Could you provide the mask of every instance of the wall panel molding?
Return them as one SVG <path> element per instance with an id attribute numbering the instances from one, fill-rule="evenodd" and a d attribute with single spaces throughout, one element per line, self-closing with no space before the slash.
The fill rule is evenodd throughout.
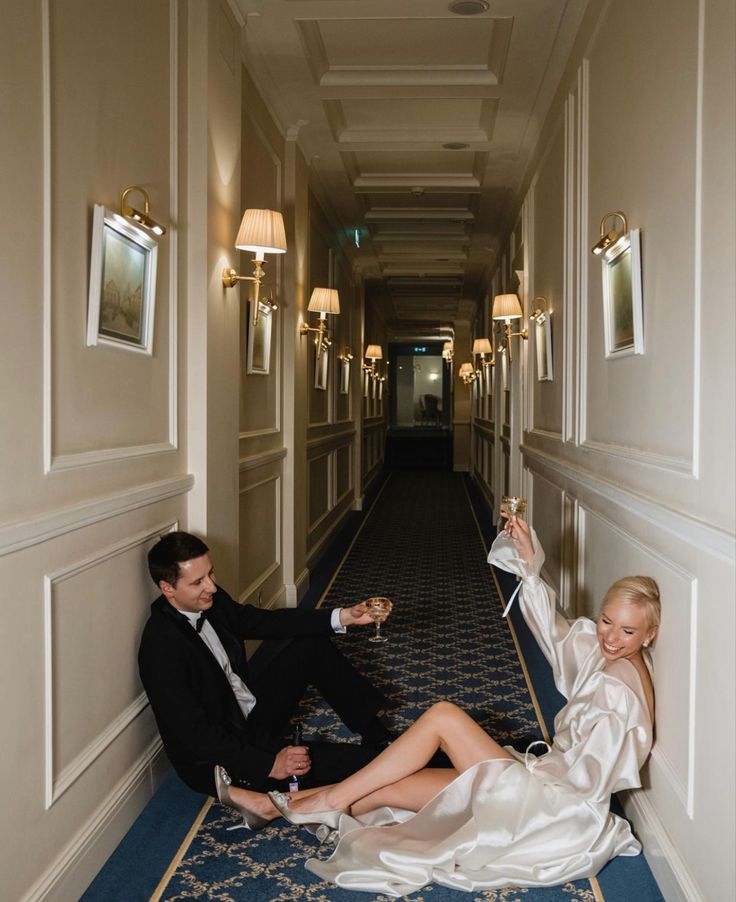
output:
<path id="1" fill-rule="evenodd" d="M 281 433 L 283 428 L 282 419 L 282 373 L 284 317 L 282 315 L 276 318 L 276 327 L 273 331 L 272 340 L 275 344 L 275 354 L 270 368 L 275 374 L 274 416 L 275 422 L 271 426 L 240 432 L 239 439 L 244 440 Z M 275 210 L 283 209 L 283 160 L 271 143 L 266 133 L 247 105 L 242 110 L 247 123 L 248 134 L 254 136 L 262 145 L 273 166 L 275 190 Z M 277 299 L 283 295 L 283 263 L 280 254 L 272 265 L 274 276 L 274 293 Z M 246 385 L 253 379 L 258 380 L 261 376 L 245 374 Z M 250 304 L 246 302 L 245 307 L 246 311 L 250 311 Z"/>
<path id="2" fill-rule="evenodd" d="M 645 856 L 664 898 L 669 902 L 708 902 L 697 885 L 690 870 L 677 847 L 673 844 L 665 827 L 645 791 L 635 790 L 622 793 L 625 812 L 635 825 L 637 833 L 643 844 Z"/>
<path id="3" fill-rule="evenodd" d="M 19 902 L 43 902 L 47 900 L 78 897 L 78 891 L 73 896 L 64 889 L 65 883 L 76 883 L 74 871 L 82 868 L 85 857 L 94 853 L 94 848 L 106 831 L 114 829 L 116 818 L 127 814 L 124 810 L 127 804 L 134 801 L 134 796 L 150 779 L 149 773 L 159 759 L 164 759 L 163 746 L 158 735 L 146 748 L 57 858 L 24 895 Z M 120 839 L 141 808 L 139 803 L 128 817 L 126 827 L 119 835 Z M 99 868 L 99 860 L 94 865 L 94 874 Z M 146 791 L 146 798 L 150 798 L 150 791 Z M 86 884 L 89 878 L 84 878 Z"/>
<path id="4" fill-rule="evenodd" d="M 698 579 L 694 574 L 684 568 L 676 561 L 650 545 L 640 540 L 599 511 L 588 508 L 578 502 L 581 516 L 579 520 L 582 530 L 580 535 L 587 536 L 590 521 L 596 520 L 621 543 L 629 546 L 639 554 L 652 560 L 660 570 L 666 572 L 688 590 L 689 615 L 687 619 L 687 633 L 689 640 L 688 654 L 686 663 L 680 656 L 677 663 L 682 667 L 687 665 L 687 745 L 685 774 L 679 773 L 663 745 L 662 732 L 651 753 L 651 765 L 656 765 L 691 821 L 694 815 L 695 760 L 697 715 L 696 698 L 698 663 L 697 649 L 698 625 Z M 669 701 L 670 713 L 675 706 L 680 714 L 685 714 L 679 697 L 675 704 L 661 692 L 660 703 L 665 704 Z M 581 572 L 581 586 L 586 584 L 585 574 Z M 585 557 L 581 552 L 579 558 L 582 568 Z M 676 617 L 671 611 L 670 618 Z"/>
<path id="5" fill-rule="evenodd" d="M 55 454 L 53 444 L 52 326 L 53 312 L 52 281 L 53 254 L 52 249 L 52 163 L 51 32 L 51 0 L 41 0 L 42 39 L 43 223 L 43 446 L 44 474 L 178 450 L 178 340 L 177 336 L 178 272 L 178 233 L 176 228 L 170 228 L 166 239 L 169 243 L 169 299 L 168 440 L 161 442 L 90 450 L 68 454 Z M 179 217 L 178 170 L 178 90 L 179 70 L 178 47 L 178 5 L 176 0 L 169 1 L 169 192 L 171 222 L 176 223 Z"/>
<path id="6" fill-rule="evenodd" d="M 571 424 L 574 444 L 578 444 L 586 434 L 587 392 L 588 281 L 589 277 L 588 250 L 585 246 L 585 238 L 588 234 L 589 137 L 589 60 L 583 59 L 577 77 L 574 131 L 576 139 L 575 161 L 576 165 L 575 194 L 572 198 L 576 227 L 573 231 L 575 242 L 572 258 L 574 268 L 573 305 L 569 318 L 577 321 L 577 328 L 571 337 L 574 360 L 574 376 L 571 399 L 573 405 L 574 417 Z"/>
<path id="7" fill-rule="evenodd" d="M 264 568 L 262 572 L 253 578 L 246 588 L 239 593 L 239 601 L 243 601 L 249 597 L 271 576 L 278 571 L 282 563 L 282 502 L 281 474 L 276 474 L 242 487 L 239 491 L 240 498 L 250 492 L 274 482 L 275 507 L 274 528 L 274 560 Z M 280 455 L 275 459 L 279 459 L 285 455 Z"/>
<path id="8" fill-rule="evenodd" d="M 285 458 L 287 454 L 287 448 L 279 448 L 271 451 L 268 451 L 240 458 L 239 463 L 239 471 L 243 472 L 262 467 L 281 460 Z"/>
<path id="9" fill-rule="evenodd" d="M 730 564 L 734 563 L 736 556 L 732 535 L 685 513 L 674 510 L 655 499 L 633 491 L 581 467 L 577 464 L 567 462 L 524 444 L 521 449 L 530 470 L 537 468 L 554 473 L 571 484 L 581 486 L 597 495 L 622 507 L 628 511 L 712 556 L 718 557 Z"/>
<path id="10" fill-rule="evenodd" d="M 194 483 L 194 476 L 187 474 L 137 486 L 133 489 L 101 497 L 24 520 L 0 526 L 0 556 L 16 552 L 35 545 L 44 543 L 64 534 L 116 516 L 184 494 L 190 491 Z"/>
<path id="11" fill-rule="evenodd" d="M 45 806 L 48 810 L 74 782 L 80 777 L 130 723 L 144 710 L 148 703 L 146 695 L 143 691 L 57 774 L 55 770 L 54 738 L 54 642 L 53 623 L 54 589 L 58 584 L 81 573 L 94 568 L 132 549 L 145 545 L 176 526 L 177 521 L 173 519 L 162 522 L 158 527 L 137 534 L 126 540 L 107 547 L 99 553 L 88 556 L 75 563 L 45 575 L 43 580 L 44 614 L 45 760 Z"/>

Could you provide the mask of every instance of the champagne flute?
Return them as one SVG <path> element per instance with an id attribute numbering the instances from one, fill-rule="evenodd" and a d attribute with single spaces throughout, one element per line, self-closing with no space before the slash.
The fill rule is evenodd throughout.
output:
<path id="1" fill-rule="evenodd" d="M 387 641 L 387 637 L 381 634 L 381 623 L 385 621 L 391 609 L 391 603 L 389 599 L 385 597 L 371 597 L 365 601 L 367 612 L 375 622 L 375 634 L 367 640 L 374 643 L 382 643 Z"/>

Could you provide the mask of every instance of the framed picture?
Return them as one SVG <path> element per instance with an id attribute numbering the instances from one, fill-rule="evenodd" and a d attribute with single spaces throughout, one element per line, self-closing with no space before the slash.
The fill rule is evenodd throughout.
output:
<path id="1" fill-rule="evenodd" d="M 378 380 L 374 378 L 374 379 L 371 380 L 372 385 L 371 390 L 371 396 L 374 401 L 377 397 L 377 390 Z"/>
<path id="2" fill-rule="evenodd" d="M 269 375 L 271 350 L 273 317 L 271 308 L 266 305 L 259 303 L 259 312 L 258 323 L 254 326 L 252 322 L 251 311 L 251 301 L 247 306 L 248 324 L 246 366 L 246 374 Z"/>
<path id="3" fill-rule="evenodd" d="M 314 389 L 327 390 L 329 359 L 328 351 L 324 349 L 321 354 L 315 361 L 315 368 Z"/>
<path id="4" fill-rule="evenodd" d="M 495 366 L 491 365 L 483 367 L 484 376 L 483 377 L 485 392 L 485 396 L 492 396 L 493 392 L 493 378 Z"/>
<path id="5" fill-rule="evenodd" d="M 153 237 L 119 214 L 108 210 L 103 205 L 94 205 L 86 343 L 88 347 L 104 344 L 150 355 L 152 351 L 155 301 L 157 242 Z"/>
<path id="6" fill-rule="evenodd" d="M 644 354 L 644 349 L 641 274 L 640 231 L 632 229 L 604 253 L 602 264 L 604 316 L 605 350 L 607 358 L 632 354 Z"/>
<path id="7" fill-rule="evenodd" d="M 350 360 L 344 357 L 340 359 L 341 366 L 340 375 L 340 386 L 339 390 L 341 394 L 345 395 L 349 394 L 350 376 Z"/>
<path id="8" fill-rule="evenodd" d="M 364 371 L 363 394 L 365 398 L 369 398 L 370 394 L 370 389 L 371 379 L 369 371 Z"/>
<path id="9" fill-rule="evenodd" d="M 552 351 L 551 320 L 548 315 L 544 315 L 539 319 L 535 319 L 535 345 L 536 355 L 537 377 L 538 381 L 553 381 L 553 364 Z"/>
<path id="10" fill-rule="evenodd" d="M 382 381 L 378 383 L 378 400 L 381 401 L 383 400 L 383 383 Z"/>
<path id="11" fill-rule="evenodd" d="M 500 359 L 502 379 L 502 391 L 509 391 L 508 370 L 508 361 L 505 349 L 500 355 Z"/>

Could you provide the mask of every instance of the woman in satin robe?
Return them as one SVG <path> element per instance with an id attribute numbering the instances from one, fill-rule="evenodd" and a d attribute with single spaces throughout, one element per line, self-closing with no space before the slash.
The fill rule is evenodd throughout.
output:
<path id="1" fill-rule="evenodd" d="M 661 620 L 657 584 L 648 577 L 628 577 L 613 584 L 604 597 L 597 621 L 582 618 L 569 622 L 556 612 L 554 592 L 538 576 L 545 556 L 533 530 L 524 521 L 512 518 L 492 546 L 489 562 L 521 577 L 520 606 L 526 621 L 552 667 L 557 688 L 568 700 L 555 719 L 554 741 L 541 756 L 500 745 L 458 707 L 446 701 L 433 706 L 371 763 L 338 785 L 286 795 L 273 792 L 267 797 L 241 790 L 222 791 L 219 799 L 242 813 L 245 825 L 255 829 L 279 814 L 321 837 L 339 840 L 330 860 L 309 859 L 307 869 L 340 887 L 399 897 L 433 882 L 466 892 L 503 886 L 549 886 L 592 876 L 613 856 L 638 854 L 641 849 L 627 822 L 610 811 L 611 793 L 641 786 L 639 772 L 650 751 L 653 737 L 654 699 L 649 650 Z M 446 753 L 454 768 L 445 770 L 424 768 L 438 748 Z"/>

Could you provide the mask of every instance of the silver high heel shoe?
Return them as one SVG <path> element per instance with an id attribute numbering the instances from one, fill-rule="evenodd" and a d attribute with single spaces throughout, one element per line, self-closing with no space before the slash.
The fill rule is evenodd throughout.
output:
<path id="1" fill-rule="evenodd" d="M 245 829 L 256 831 L 267 825 L 269 820 L 237 803 L 230 797 L 229 787 L 233 782 L 223 766 L 215 765 L 214 776 L 218 799 L 220 803 L 238 812 L 243 819 L 243 823 L 227 828 L 228 830 Z"/>
<path id="2" fill-rule="evenodd" d="M 341 815 L 349 813 L 349 808 L 338 809 L 330 811 L 301 813 L 292 809 L 290 805 L 291 798 L 288 794 L 277 791 L 267 793 L 274 806 L 286 820 L 294 825 L 303 826 L 323 843 L 336 841 L 339 835 L 338 827 Z"/>

